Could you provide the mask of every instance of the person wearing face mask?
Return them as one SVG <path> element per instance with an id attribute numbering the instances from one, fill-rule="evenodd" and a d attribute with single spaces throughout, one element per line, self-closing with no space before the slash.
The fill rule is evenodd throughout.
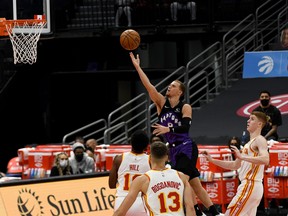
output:
<path id="1" fill-rule="evenodd" d="M 237 147 L 232 145 L 231 149 L 236 159 L 232 161 L 214 159 L 208 151 L 203 151 L 204 156 L 210 163 L 228 170 L 237 170 L 240 183 L 234 196 L 229 204 L 225 213 L 225 216 L 257 216 L 257 210 L 264 192 L 263 181 L 265 167 L 269 165 L 269 155 L 267 141 L 261 134 L 262 128 L 267 124 L 267 116 L 263 112 L 253 111 L 247 121 L 247 130 L 250 136 L 250 140 L 244 145 L 242 151 L 240 152 Z"/>
<path id="2" fill-rule="evenodd" d="M 68 155 L 64 152 L 62 152 L 56 155 L 54 164 L 52 168 L 51 167 L 50 177 L 52 176 L 56 176 L 71 175 L 72 173 L 72 172 L 71 168 L 69 164 Z"/>
<path id="3" fill-rule="evenodd" d="M 72 149 L 74 154 L 70 156 L 69 161 L 70 164 L 72 169 L 73 174 L 77 174 L 90 173 L 95 172 L 95 166 L 94 159 L 87 155 L 86 151 L 85 153 L 85 148 L 83 144 L 78 142 L 77 142 L 73 144 Z"/>
<path id="4" fill-rule="evenodd" d="M 239 151 L 244 147 L 241 145 L 241 143 L 240 139 L 236 136 L 234 136 L 230 138 L 228 142 L 228 146 L 230 150 L 231 148 L 231 146 L 235 146 Z M 232 157 L 234 161 L 236 158 L 234 154 L 232 154 Z"/>
<path id="5" fill-rule="evenodd" d="M 260 102 L 259 106 L 254 109 L 253 111 L 259 111 L 265 113 L 268 117 L 269 115 L 269 120 L 268 122 L 262 130 L 261 133 L 262 137 L 263 136 L 268 140 L 274 139 L 273 140 L 277 141 L 279 136 L 278 135 L 277 131 L 278 127 L 282 125 L 282 118 L 280 110 L 275 106 L 271 104 L 271 95 L 269 91 L 267 91 L 265 90 L 260 92 Z"/>
<path id="6" fill-rule="evenodd" d="M 287 49 L 288 47 L 288 28 L 286 28 L 282 30 L 281 33 L 280 41 L 283 48 Z"/>

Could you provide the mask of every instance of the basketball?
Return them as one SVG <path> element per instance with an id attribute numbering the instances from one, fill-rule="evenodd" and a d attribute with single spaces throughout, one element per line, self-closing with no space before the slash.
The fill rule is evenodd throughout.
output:
<path id="1" fill-rule="evenodd" d="M 138 48 L 140 44 L 140 36 L 138 32 L 132 29 L 126 29 L 120 36 L 120 43 L 122 47 L 126 50 L 130 50 L 128 51 L 134 50 Z"/>

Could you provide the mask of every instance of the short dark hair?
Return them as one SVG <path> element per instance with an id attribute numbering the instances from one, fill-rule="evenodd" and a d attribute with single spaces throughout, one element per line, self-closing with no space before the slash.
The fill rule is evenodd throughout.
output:
<path id="1" fill-rule="evenodd" d="M 164 142 L 164 137 L 161 135 L 152 134 L 150 138 L 150 145 L 152 142 L 154 137 L 155 138 L 156 137 L 160 139 L 161 142 Z"/>
<path id="2" fill-rule="evenodd" d="M 156 159 L 161 159 L 166 156 L 168 155 L 168 148 L 165 144 L 165 143 L 158 141 L 151 144 L 151 156 L 155 158 Z"/>
<path id="3" fill-rule="evenodd" d="M 269 95 L 270 98 L 271 96 L 270 92 L 266 90 L 262 90 L 259 95 L 260 97 L 262 93 L 263 94 L 264 93 Z"/>
<path id="4" fill-rule="evenodd" d="M 181 98 L 182 96 L 183 98 L 186 90 L 186 88 L 184 84 L 184 83 L 179 80 L 176 80 L 174 81 L 179 83 L 179 87 L 182 92 Z"/>
<path id="5" fill-rule="evenodd" d="M 134 151 L 136 153 L 142 153 L 147 147 L 149 143 L 149 138 L 146 132 L 142 130 L 137 130 L 131 135 L 131 139 L 132 151 Z"/>

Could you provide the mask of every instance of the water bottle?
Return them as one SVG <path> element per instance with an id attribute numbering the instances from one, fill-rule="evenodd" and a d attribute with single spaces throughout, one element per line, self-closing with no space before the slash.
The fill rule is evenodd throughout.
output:
<path id="1" fill-rule="evenodd" d="M 209 182 L 213 181 L 214 175 L 212 171 L 209 171 L 208 174 L 208 181 L 211 181 Z"/>
<path id="2" fill-rule="evenodd" d="M 283 176 L 287 177 L 288 175 L 288 167 L 286 165 L 284 168 L 284 172 Z"/>
<path id="3" fill-rule="evenodd" d="M 33 179 L 34 178 L 35 170 L 34 168 L 31 168 L 30 173 L 30 179 Z"/>
<path id="4" fill-rule="evenodd" d="M 274 174 L 274 176 L 278 176 L 277 177 L 279 176 L 279 171 L 280 167 L 278 166 L 276 166 Z"/>
<path id="5" fill-rule="evenodd" d="M 204 171 L 204 176 L 203 177 L 204 181 L 208 181 L 208 171 Z"/>
<path id="6" fill-rule="evenodd" d="M 204 171 L 201 171 L 200 174 L 200 181 L 204 181 Z"/>
<path id="7" fill-rule="evenodd" d="M 282 166 L 280 166 L 279 171 L 279 176 L 284 176 L 284 167 Z"/>

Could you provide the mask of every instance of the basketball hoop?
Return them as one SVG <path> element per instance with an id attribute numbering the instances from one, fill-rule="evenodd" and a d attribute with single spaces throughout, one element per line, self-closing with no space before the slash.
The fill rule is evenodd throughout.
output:
<path id="1" fill-rule="evenodd" d="M 27 63 L 31 65 L 36 62 L 37 58 L 37 42 L 39 41 L 40 35 L 43 29 L 46 24 L 46 20 L 34 19 L 29 20 L 5 20 L 4 23 L 6 25 L 6 29 L 11 41 L 13 49 L 14 59 L 14 64 L 21 63 L 27 64 Z"/>

